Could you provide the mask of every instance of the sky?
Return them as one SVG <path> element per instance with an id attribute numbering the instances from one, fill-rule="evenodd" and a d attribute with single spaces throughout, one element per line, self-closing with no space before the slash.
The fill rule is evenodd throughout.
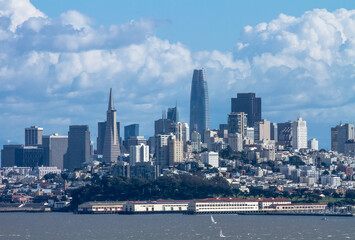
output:
<path id="1" fill-rule="evenodd" d="M 355 1 L 311 1 L 307 0 L 293 1 L 258 0 L 250 1 L 194 1 L 182 0 L 178 1 L 160 0 L 147 1 L 87 0 L 0 0 L 0 125 L 0 145 L 24 143 L 24 128 L 36 125 L 44 128 L 44 134 L 58 133 L 66 136 L 70 125 L 89 125 L 92 141 L 97 138 L 97 122 L 105 120 L 110 86 L 113 90 L 117 116 L 121 124 L 121 136 L 123 136 L 123 126 L 134 123 L 140 123 L 140 134 L 147 138 L 154 133 L 154 121 L 160 118 L 163 110 L 178 104 L 181 121 L 189 122 L 189 103 L 192 73 L 195 68 L 205 68 L 209 88 L 211 128 L 218 128 L 219 123 L 227 123 L 227 115 L 230 111 L 230 98 L 235 97 L 238 92 L 255 92 L 262 100 L 263 118 L 276 123 L 296 119 L 300 116 L 307 121 L 308 138 L 318 138 L 321 148 L 330 149 L 330 127 L 347 122 L 353 123 L 355 118 L 355 67 Z"/>

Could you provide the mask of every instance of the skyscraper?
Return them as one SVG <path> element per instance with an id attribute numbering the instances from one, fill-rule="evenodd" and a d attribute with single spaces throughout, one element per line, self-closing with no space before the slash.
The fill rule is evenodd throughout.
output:
<path id="1" fill-rule="evenodd" d="M 197 69 L 199 70 L 194 70 L 193 74 L 191 91 L 190 106 L 190 133 L 196 131 L 203 135 L 205 129 L 208 129 L 210 124 L 209 108 L 208 87 L 205 73 L 204 69 Z"/>
<path id="2" fill-rule="evenodd" d="M 132 125 L 128 125 L 124 127 L 124 139 L 125 141 L 129 139 L 132 136 L 139 136 L 139 124 L 130 124 Z"/>
<path id="3" fill-rule="evenodd" d="M 354 124 L 350 124 L 346 123 L 348 124 L 341 124 L 331 129 L 331 138 L 332 144 L 331 142 L 332 151 L 336 151 L 339 153 L 345 153 L 345 143 L 349 140 L 353 140 L 355 137 L 354 128 Z"/>
<path id="4" fill-rule="evenodd" d="M 114 107 L 114 103 L 112 93 L 112 87 L 110 90 L 109 105 L 108 103 L 107 117 L 105 135 L 103 146 L 103 162 L 110 163 L 118 162 L 117 161 L 117 159 L 120 154 L 120 145 L 118 131 L 116 121 L 116 111 Z"/>
<path id="5" fill-rule="evenodd" d="M 98 122 L 98 128 L 97 145 L 97 152 L 95 153 L 102 155 L 103 153 L 103 148 L 105 136 L 106 128 L 106 121 L 104 122 Z M 116 122 L 117 130 L 118 133 L 118 137 L 121 143 L 120 132 L 120 122 Z"/>
<path id="6" fill-rule="evenodd" d="M 64 168 L 69 170 L 73 170 L 83 165 L 81 164 L 90 160 L 90 136 L 89 127 L 86 125 L 73 125 L 69 127 L 68 138 L 68 147 L 67 156 L 64 162 Z"/>
<path id="7" fill-rule="evenodd" d="M 63 170 L 64 166 L 64 162 L 66 158 L 67 154 L 68 146 L 68 136 L 60 136 L 57 134 L 53 134 L 48 136 L 43 136 L 42 140 L 43 142 L 42 146 L 44 150 L 44 165 L 47 166 L 55 166 L 62 170 Z"/>
<path id="8" fill-rule="evenodd" d="M 40 128 L 36 126 L 32 126 L 29 128 L 25 128 L 25 146 L 37 146 L 42 144 L 43 128 Z"/>
<path id="9" fill-rule="evenodd" d="M 169 119 L 173 121 L 174 122 L 179 122 L 179 113 L 177 107 L 178 106 L 176 106 L 172 108 L 168 108 L 167 117 L 167 119 Z"/>
<path id="10" fill-rule="evenodd" d="M 232 98 L 231 101 L 231 112 L 243 112 L 247 114 L 248 127 L 254 127 L 254 124 L 261 121 L 261 98 L 259 98 L 255 97 L 255 93 L 238 93 L 236 98 Z"/>

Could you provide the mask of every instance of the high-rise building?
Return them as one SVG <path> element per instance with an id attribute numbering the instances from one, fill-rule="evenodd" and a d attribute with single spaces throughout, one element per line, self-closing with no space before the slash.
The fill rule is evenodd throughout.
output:
<path id="1" fill-rule="evenodd" d="M 193 131 L 191 135 L 191 144 L 192 152 L 200 152 L 201 150 L 201 134 L 199 132 L 195 131 Z"/>
<path id="2" fill-rule="evenodd" d="M 239 151 L 237 152 L 243 151 L 243 139 L 241 134 L 237 133 L 229 133 L 228 136 L 228 144 L 234 152 L 235 151 Z"/>
<path id="3" fill-rule="evenodd" d="M 179 122 L 179 114 L 177 106 L 176 106 L 172 108 L 168 108 L 167 115 L 167 119 L 171 120 L 176 123 L 177 122 Z"/>
<path id="4" fill-rule="evenodd" d="M 166 118 L 166 116 L 164 112 L 163 111 L 162 118 L 155 121 L 154 130 L 155 135 L 160 135 L 158 134 L 164 135 L 169 134 L 174 132 L 174 122 L 171 120 Z"/>
<path id="5" fill-rule="evenodd" d="M 131 145 L 130 148 L 130 165 L 133 166 L 137 163 L 149 162 L 149 146 L 148 146 L 145 144 L 142 143 L 138 145 Z"/>
<path id="6" fill-rule="evenodd" d="M 348 124 L 341 124 L 331 129 L 332 151 L 336 151 L 339 153 L 345 153 L 345 143 L 350 140 L 354 140 L 355 139 L 354 130 L 354 124 L 350 124 L 346 123 Z"/>
<path id="7" fill-rule="evenodd" d="M 190 134 L 189 127 L 187 123 L 182 123 L 182 138 L 184 145 L 190 140 Z"/>
<path id="8" fill-rule="evenodd" d="M 254 128 L 248 127 L 247 128 L 246 133 L 246 137 L 247 137 L 251 140 L 252 140 L 253 143 L 254 141 L 254 134 L 255 136 L 254 132 Z"/>
<path id="9" fill-rule="evenodd" d="M 160 169 L 164 168 L 168 166 L 169 166 L 169 149 L 168 142 L 170 135 L 165 135 L 159 134 L 155 136 L 155 141 L 156 139 L 155 145 L 156 151 L 155 149 L 156 158 L 156 162 Z"/>
<path id="10" fill-rule="evenodd" d="M 209 105 L 208 88 L 207 81 L 204 69 L 197 69 L 199 70 L 194 70 L 193 74 L 191 91 L 190 106 L 190 132 L 196 131 L 203 135 L 205 129 L 208 129 L 210 124 Z"/>
<path id="11" fill-rule="evenodd" d="M 64 169 L 64 162 L 67 155 L 68 145 L 68 136 L 60 136 L 57 134 L 53 134 L 48 136 L 43 136 L 42 141 L 42 146 L 44 150 L 44 165 L 46 166 L 57 167 L 62 170 Z"/>
<path id="12" fill-rule="evenodd" d="M 228 116 L 228 133 L 238 133 L 242 135 L 242 137 L 246 136 L 247 126 L 247 114 L 243 112 L 231 112 Z"/>
<path id="13" fill-rule="evenodd" d="M 42 144 L 43 128 L 40 128 L 36 126 L 32 126 L 29 128 L 25 128 L 25 146 L 37 146 Z"/>
<path id="14" fill-rule="evenodd" d="M 90 159 L 90 133 L 88 125 L 73 125 L 69 127 L 68 138 L 68 147 L 67 156 L 64 162 L 64 168 L 69 170 L 73 170 L 80 167 L 84 162 L 88 162 Z"/>
<path id="15" fill-rule="evenodd" d="M 238 93 L 236 98 L 232 98 L 231 101 L 231 112 L 243 112 L 247 114 L 248 127 L 254 127 L 255 122 L 260 122 L 262 118 L 261 113 L 261 98 L 259 98 L 255 97 L 255 93 Z"/>
<path id="16" fill-rule="evenodd" d="M 274 140 L 275 142 L 275 144 L 278 140 L 278 131 L 277 124 L 275 123 L 270 123 L 270 140 Z"/>
<path id="17" fill-rule="evenodd" d="M 332 127 L 331 130 L 331 149 L 332 151 L 336 151 L 337 153 L 338 149 L 337 136 L 337 125 L 336 127 Z"/>
<path id="18" fill-rule="evenodd" d="M 254 140 L 257 141 L 267 140 L 271 140 L 270 131 L 270 122 L 264 119 L 262 121 L 258 122 L 255 123 L 254 128 Z"/>
<path id="19" fill-rule="evenodd" d="M 112 92 L 112 87 L 110 90 L 110 94 L 108 107 L 107 114 L 106 126 L 105 135 L 103 146 L 103 162 L 109 163 L 113 163 L 117 162 L 117 160 L 120 154 L 120 148 L 119 133 L 117 128 L 116 119 L 116 111 L 114 107 L 114 104 Z"/>
<path id="20" fill-rule="evenodd" d="M 105 138 L 106 126 L 106 121 L 104 122 L 98 122 L 98 128 L 97 145 L 97 149 L 96 153 L 102 155 L 103 153 L 103 147 Z M 116 122 L 116 124 L 117 132 L 120 143 L 121 143 L 120 132 L 120 122 Z"/>
<path id="21" fill-rule="evenodd" d="M 177 163 L 183 162 L 183 143 L 182 139 L 180 139 L 175 135 L 171 134 L 168 140 L 169 152 L 169 166 L 173 166 Z"/>
<path id="22" fill-rule="evenodd" d="M 132 136 L 139 136 L 139 124 L 130 124 L 132 125 L 128 125 L 124 127 L 124 139 L 125 141 L 131 137 Z"/>
<path id="23" fill-rule="evenodd" d="M 308 140 L 308 147 L 309 149 L 318 151 L 318 140 L 315 139 L 315 138 L 311 138 L 313 139 Z"/>
<path id="24" fill-rule="evenodd" d="M 15 166 L 22 167 L 35 167 L 44 165 L 44 149 L 40 147 L 34 146 L 22 146 L 19 148 L 15 149 Z"/>
<path id="25" fill-rule="evenodd" d="M 15 166 L 15 153 L 16 149 L 23 147 L 23 145 L 3 145 L 3 149 L 1 151 L 1 167 L 11 167 Z"/>
<path id="26" fill-rule="evenodd" d="M 295 149 L 303 149 L 308 147 L 307 142 L 307 128 L 306 121 L 302 120 L 302 119 L 300 116 L 297 120 L 291 123 L 292 133 L 292 147 Z"/>
<path id="27" fill-rule="evenodd" d="M 292 142 L 292 132 L 291 121 L 290 121 L 283 123 L 279 123 L 277 124 L 278 138 L 277 143 L 278 141 L 278 145 L 283 145 L 281 146 L 287 147 L 291 146 Z"/>

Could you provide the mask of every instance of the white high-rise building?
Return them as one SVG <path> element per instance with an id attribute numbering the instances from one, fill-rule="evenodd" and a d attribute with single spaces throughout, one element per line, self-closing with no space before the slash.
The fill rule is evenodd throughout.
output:
<path id="1" fill-rule="evenodd" d="M 138 145 L 131 145 L 130 148 L 130 165 L 133 166 L 138 162 L 149 162 L 149 146 L 146 145 L 142 143 Z"/>
<path id="2" fill-rule="evenodd" d="M 182 138 L 184 145 L 190 140 L 190 136 L 189 125 L 187 123 L 183 123 L 182 126 Z"/>
<path id="3" fill-rule="evenodd" d="M 303 148 L 307 148 L 307 128 L 306 121 L 302 120 L 302 119 L 300 116 L 295 122 L 294 120 L 291 124 L 292 132 L 292 146 L 293 148 L 298 150 Z"/>
<path id="4" fill-rule="evenodd" d="M 318 151 L 318 140 L 315 139 L 315 138 L 311 138 L 313 139 L 308 140 L 308 147 L 309 149 Z"/>

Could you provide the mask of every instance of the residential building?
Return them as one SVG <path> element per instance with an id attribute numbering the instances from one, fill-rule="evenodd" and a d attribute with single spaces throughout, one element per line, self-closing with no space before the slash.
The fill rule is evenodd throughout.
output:
<path id="1" fill-rule="evenodd" d="M 219 166 L 219 159 L 218 152 L 214 152 L 210 151 L 212 152 L 205 152 L 201 153 L 201 157 L 202 161 L 203 162 L 212 166 L 213 167 L 218 168 Z"/>
<path id="2" fill-rule="evenodd" d="M 149 162 L 149 146 L 148 146 L 145 144 L 142 143 L 138 145 L 134 145 L 130 146 L 130 166 L 134 166 L 137 163 Z"/>
<path id="3" fill-rule="evenodd" d="M 267 140 L 271 140 L 270 131 L 270 122 L 264 119 L 263 120 L 255 123 L 254 126 L 254 141 L 260 141 Z"/>
<path id="4" fill-rule="evenodd" d="M 293 148 L 298 150 L 307 148 L 307 128 L 306 121 L 302 120 L 302 119 L 300 116 L 296 121 L 292 122 L 291 126 L 292 130 L 292 146 Z"/>
<path id="5" fill-rule="evenodd" d="M 238 133 L 242 135 L 242 137 L 246 136 L 247 126 L 247 114 L 243 112 L 231 112 L 228 116 L 228 133 Z"/>
<path id="6" fill-rule="evenodd" d="M 241 134 L 237 133 L 231 133 L 229 134 L 228 135 L 228 144 L 234 152 L 235 151 L 239 151 L 237 152 L 243 151 L 243 139 Z"/>
<path id="7" fill-rule="evenodd" d="M 311 138 L 313 139 L 308 140 L 308 147 L 309 149 L 318 151 L 318 140 L 315 139 L 315 138 Z"/>

